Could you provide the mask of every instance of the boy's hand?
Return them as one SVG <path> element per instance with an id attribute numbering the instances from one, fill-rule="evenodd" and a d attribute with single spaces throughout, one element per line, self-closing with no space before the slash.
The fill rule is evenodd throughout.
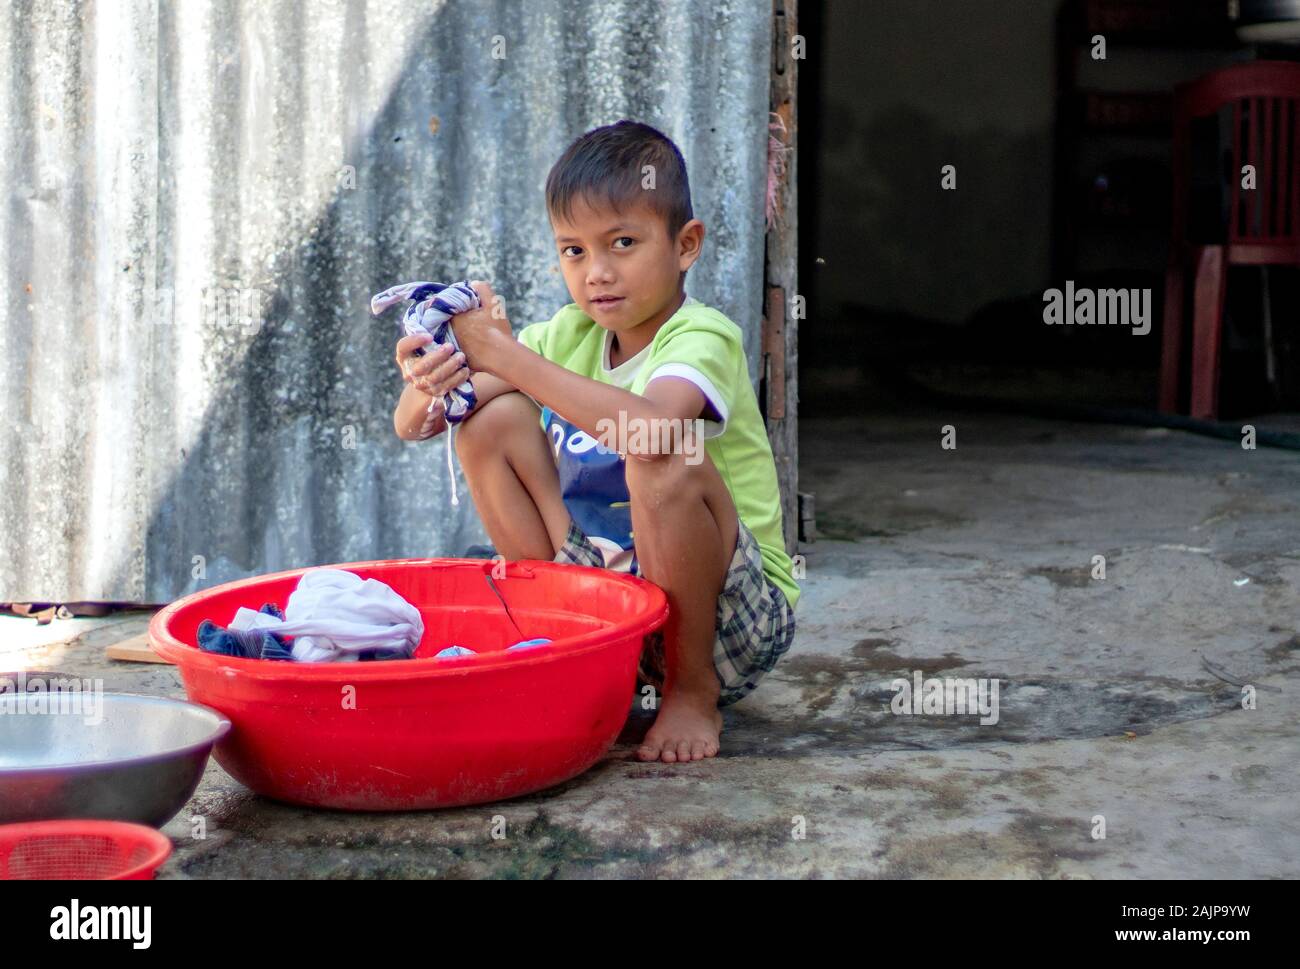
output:
<path id="1" fill-rule="evenodd" d="M 451 355 L 452 347 L 448 344 L 443 344 L 428 351 L 422 356 L 412 356 L 413 350 L 431 343 L 431 337 L 424 335 L 405 336 L 398 341 L 396 349 L 396 362 L 405 382 L 410 383 L 422 392 L 435 398 L 441 407 L 441 397 L 471 377 L 463 354 Z"/>
<path id="2" fill-rule="evenodd" d="M 494 372 L 494 344 L 501 335 L 508 339 L 513 339 L 513 332 L 502 302 L 493 292 L 489 284 L 482 281 L 472 281 L 470 285 L 478 295 L 482 305 L 477 309 L 454 316 L 450 322 L 458 343 L 467 355 L 474 370 Z"/>

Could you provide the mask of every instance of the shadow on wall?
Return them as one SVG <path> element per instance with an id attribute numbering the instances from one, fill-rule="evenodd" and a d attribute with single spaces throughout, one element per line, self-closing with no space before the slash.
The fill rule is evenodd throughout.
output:
<path id="1" fill-rule="evenodd" d="M 376 267 L 411 265 L 411 251 L 403 234 L 377 231 L 360 251 L 353 245 L 358 217 L 379 227 L 387 214 L 340 188 L 307 235 L 295 241 L 265 287 L 259 319 L 231 321 L 227 340 L 212 334 L 229 352 L 204 361 L 219 384 L 193 446 L 171 456 L 179 460 L 164 470 L 172 477 L 159 489 L 144 541 L 146 589 L 160 590 L 166 599 L 255 573 L 260 561 L 288 568 L 315 564 L 313 549 L 354 547 L 371 542 L 380 521 L 410 513 L 412 495 L 422 489 L 444 494 L 446 470 L 437 463 L 443 441 L 397 445 L 405 450 L 393 461 L 391 414 L 402 384 L 394 369 L 381 381 L 364 361 L 390 360 L 397 334 L 391 314 L 375 322 L 368 313 L 368 296 L 348 282 L 370 276 L 375 292 L 397 280 Z M 430 555 L 436 539 L 448 537 L 438 521 L 410 525 L 425 532 Z M 398 111 L 389 107 L 376 126 L 380 132 L 400 131 Z M 397 151 L 378 149 L 375 163 L 387 170 Z M 117 581 L 139 572 L 139 564 L 126 562 Z M 456 529 L 452 541 L 466 540 L 466 529 Z M 375 138 L 397 148 L 390 135 Z M 358 261 L 375 270 L 358 270 Z M 205 520 L 194 520 L 199 507 Z"/>
<path id="2" fill-rule="evenodd" d="M 166 601 L 212 585 L 262 572 L 376 557 L 373 550 L 404 548 L 403 556 L 450 555 L 485 536 L 460 470 L 460 508 L 451 506 L 444 436 L 429 442 L 400 442 L 390 420 L 403 385 L 392 362 L 400 308 L 376 320 L 369 313 L 370 295 L 397 282 L 466 271 L 467 258 L 482 266 L 487 239 L 501 240 L 491 256 L 496 274 L 516 280 L 513 305 L 551 301 L 564 290 L 530 292 L 524 282 L 537 275 L 520 232 L 485 223 L 472 239 L 454 231 L 467 214 L 429 204 L 449 183 L 470 184 L 478 163 L 461 144 L 459 124 L 443 124 L 438 145 L 415 120 L 455 94 L 437 90 L 437 72 L 472 69 L 428 58 L 449 14 L 440 9 L 433 18 L 380 112 L 344 154 L 356 173 L 357 188 L 339 179 L 323 212 L 306 222 L 288 220 L 275 230 L 274 251 L 263 266 L 244 258 L 226 276 L 264 293 L 259 318 L 194 320 L 178 309 L 173 325 L 152 328 L 156 359 L 174 360 L 179 330 L 201 327 L 204 349 L 202 364 L 216 388 L 192 447 L 153 450 L 157 498 L 140 548 L 124 554 L 113 583 L 122 585 L 143 572 L 147 588 Z M 239 234 L 267 213 L 243 210 L 214 220 L 214 253 L 240 251 L 223 233 Z M 240 129 L 238 76 L 214 104 L 215 124 Z M 159 214 L 159 238 L 174 239 L 185 206 L 208 203 L 171 197 Z M 162 138 L 183 111 L 176 83 L 159 84 Z M 158 286 L 172 285 L 179 266 L 159 264 Z M 507 169 L 522 199 L 533 193 L 515 169 Z M 523 139 L 527 118 L 507 119 L 507 130 Z M 580 118 L 566 118 L 548 152 Z M 159 263 L 182 258 L 169 249 Z M 535 167 L 536 159 L 517 159 L 517 165 Z M 230 189 L 233 205 L 242 197 L 238 187 Z M 290 100 L 303 93 L 276 91 Z"/>
<path id="3" fill-rule="evenodd" d="M 822 191 L 824 195 L 824 303 L 831 311 L 852 301 L 957 323 L 987 302 L 1041 286 L 1049 271 L 1050 130 L 1017 133 L 991 128 L 962 131 L 943 130 L 925 113 L 907 106 L 891 106 L 864 123 L 844 101 L 828 104 Z M 955 191 L 942 188 L 944 165 L 955 165 Z"/>
<path id="4" fill-rule="evenodd" d="M 159 161 L 157 287 L 190 291 L 216 278 L 263 292 L 260 326 L 219 326 L 178 308 L 173 325 L 143 327 L 141 358 L 160 417 L 142 458 L 153 502 L 143 534 L 114 562 L 111 585 L 136 585 L 143 574 L 148 597 L 161 602 L 229 580 L 283 569 L 376 558 L 454 555 L 486 537 L 458 463 L 460 506 L 451 506 L 445 440 L 400 442 L 390 423 L 403 384 L 393 364 L 398 309 L 377 320 L 369 315 L 370 295 L 399 281 L 479 275 L 500 282 L 516 330 L 570 302 L 551 249 L 542 190 L 544 175 L 574 135 L 626 115 L 665 129 L 686 128 L 710 198 L 700 203 L 713 233 L 699 296 L 724 308 L 758 302 L 759 290 L 734 269 L 750 265 L 761 280 L 761 252 L 744 228 L 762 229 L 760 181 L 745 146 L 761 150 L 765 113 L 749 110 L 750 99 L 766 107 L 766 75 L 751 49 L 768 50 L 769 8 L 749 0 L 717 15 L 723 32 L 716 59 L 695 56 L 708 42 L 683 7 L 653 18 L 618 17 L 620 6 L 543 5 L 502 12 L 492 5 L 447 4 L 423 16 L 400 66 L 352 55 L 351 47 L 389 49 L 390 21 L 367 23 L 365 3 L 346 3 L 337 91 L 313 88 L 320 61 L 306 56 L 309 14 L 296 5 L 245 6 L 210 39 L 215 68 L 196 69 L 179 59 L 177 6 L 161 8 L 158 100 Z M 493 60 L 465 37 L 491 38 L 506 16 L 534 43 L 515 45 L 509 59 Z M 355 166 L 356 189 L 332 179 L 310 203 L 310 160 Z M 202 368 L 193 385 L 207 408 L 185 428 L 185 384 L 172 371 L 178 366 Z M 667 101 L 652 71 L 628 67 L 652 59 L 684 81 Z M 751 118 L 753 123 L 708 127 L 702 119 Z M 341 143 L 341 160 L 312 142 Z M 585 69 L 554 71 L 557 56 Z"/>

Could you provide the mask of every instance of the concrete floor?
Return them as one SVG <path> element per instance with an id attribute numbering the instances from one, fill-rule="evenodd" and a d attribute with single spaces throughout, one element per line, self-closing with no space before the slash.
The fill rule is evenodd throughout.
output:
<path id="1" fill-rule="evenodd" d="M 165 829 L 178 846 L 161 877 L 727 877 L 1294 878 L 1300 875 L 1300 727 L 1295 708 L 1300 664 L 1300 456 L 1289 451 L 1249 450 L 1184 433 L 986 416 L 916 414 L 802 421 L 801 490 L 815 492 L 820 537 L 808 547 L 795 647 L 755 695 L 727 711 L 721 756 L 682 767 L 631 760 L 631 742 L 647 724 L 632 720 L 622 742 L 590 772 L 551 791 L 510 802 L 434 813 L 383 815 L 311 811 L 269 802 L 249 793 L 212 762 L 191 804 Z M 146 614 L 96 624 L 72 643 L 0 647 L 0 666 L 105 676 L 105 688 L 184 696 L 171 667 L 106 662 L 101 647 L 145 628 Z M 999 721 L 983 727 L 973 716 L 899 716 L 890 712 L 891 680 L 916 672 L 999 680 Z M 1241 689 L 1206 671 L 1203 658 L 1228 678 L 1257 687 L 1256 710 L 1242 710 Z M 957 449 L 940 448 L 940 426 L 953 423 Z M 207 840 L 190 838 L 195 815 L 206 818 Z M 1091 578 L 1094 555 L 1105 555 L 1106 579 Z M 506 818 L 506 838 L 490 837 L 495 814 Z M 1105 839 L 1093 837 L 1099 815 L 1105 818 Z"/>

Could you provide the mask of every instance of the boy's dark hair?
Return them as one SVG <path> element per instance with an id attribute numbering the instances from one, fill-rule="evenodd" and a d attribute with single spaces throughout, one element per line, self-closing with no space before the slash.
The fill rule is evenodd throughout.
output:
<path id="1" fill-rule="evenodd" d="M 625 119 L 587 132 L 570 145 L 551 169 L 546 184 L 546 200 L 548 211 L 569 219 L 575 199 L 582 198 L 590 203 L 606 202 L 618 212 L 625 205 L 645 201 L 664 219 L 670 241 L 693 216 L 686 165 L 677 145 L 660 131 L 646 124 Z M 655 188 L 651 190 L 642 187 L 643 169 L 648 165 L 653 166 Z"/>

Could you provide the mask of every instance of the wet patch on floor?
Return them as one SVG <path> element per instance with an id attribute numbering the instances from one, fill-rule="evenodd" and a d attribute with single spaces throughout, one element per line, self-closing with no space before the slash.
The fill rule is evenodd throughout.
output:
<path id="1" fill-rule="evenodd" d="M 888 684 L 863 684 L 854 692 L 860 703 L 855 712 L 859 725 L 873 735 L 885 735 L 940 746 L 989 743 L 1034 743 L 1048 740 L 1147 734 L 1159 727 L 1240 710 L 1240 692 L 1236 687 L 1178 688 L 1145 677 L 1121 680 L 1066 680 L 1043 677 L 1014 678 L 994 675 L 998 683 L 995 706 L 991 682 L 985 696 L 988 713 L 898 714 L 890 707 L 899 693 Z M 948 708 L 961 710 L 956 690 Z M 981 716 L 997 722 L 980 723 Z"/>
<path id="2" fill-rule="evenodd" d="M 1020 815 L 996 833 L 974 831 L 915 839 L 889 839 L 878 853 L 884 860 L 883 878 L 907 879 L 924 878 L 1047 878 L 1060 877 L 1060 860 L 1087 861 L 1101 854 L 1102 846 L 1091 839 L 1088 819 L 1047 816 L 1017 809 L 1012 812 Z"/>
<path id="3" fill-rule="evenodd" d="M 872 674 L 910 671 L 916 669 L 938 672 L 966 665 L 967 661 L 952 651 L 935 657 L 903 657 L 894 652 L 896 640 L 881 638 L 864 638 L 853 645 L 845 658 L 808 653 L 802 653 L 785 657 L 772 675 L 794 680 L 802 691 L 801 701 L 809 714 L 823 714 L 842 694 L 847 677 L 857 682 Z"/>
<path id="4" fill-rule="evenodd" d="M 899 770 L 893 771 L 873 771 L 863 773 L 854 779 L 868 792 L 897 791 L 915 792 L 927 798 L 926 808 L 937 818 L 950 818 L 964 815 L 973 797 L 979 799 L 970 776 L 964 772 L 954 771 L 938 777 L 918 776 L 912 772 Z M 887 827 L 897 826 L 900 822 L 896 819 L 885 822 Z"/>
<path id="5" fill-rule="evenodd" d="M 1225 564 L 1240 571 L 1240 577 L 1260 586 L 1275 588 L 1289 588 L 1292 580 L 1288 574 L 1283 574 L 1285 560 L 1271 559 L 1261 559 L 1257 554 L 1225 555 L 1222 560 Z"/>
<path id="6" fill-rule="evenodd" d="M 955 528 L 968 523 L 967 519 L 951 512 L 893 501 L 883 504 L 876 502 L 865 503 L 858 494 L 844 501 L 844 507 L 836 507 L 828 500 L 824 505 L 819 501 L 816 524 L 818 537 L 855 542 L 865 538 L 893 538 L 935 527 Z"/>
<path id="7" fill-rule="evenodd" d="M 636 837 L 623 830 L 602 839 L 580 828 L 559 822 L 543 809 L 524 819 L 510 817 L 499 840 L 488 835 L 488 824 L 494 814 L 508 815 L 532 808 L 521 804 L 513 811 L 494 805 L 444 812 L 416 813 L 396 820 L 391 816 L 353 815 L 348 830 L 314 834 L 304 833 L 286 817 L 275 817 L 264 802 L 251 813 L 263 823 L 262 829 L 227 830 L 200 847 L 188 846 L 170 861 L 166 877 L 211 878 L 409 879 L 448 878 L 541 879 L 597 877 L 657 877 L 680 860 L 719 847 L 766 859 L 793 844 L 786 821 L 739 822 L 724 818 L 694 818 L 635 827 Z"/>
<path id="8" fill-rule="evenodd" d="M 1029 569 L 1025 575 L 1046 578 L 1059 588 L 1085 588 L 1093 584 L 1092 571 L 1090 567 L 1084 566 L 1073 568 L 1065 568 L 1053 566 L 1045 566 Z"/>
<path id="9" fill-rule="evenodd" d="M 853 517 L 822 510 L 818 512 L 816 523 L 818 539 L 855 542 L 865 538 L 889 538 L 896 533 L 869 529 Z"/>
<path id="10" fill-rule="evenodd" d="M 1234 496 L 1213 506 L 1197 525 L 1201 528 L 1248 518 L 1274 517 L 1282 521 L 1295 516 L 1296 506 L 1289 502 L 1271 502 L 1264 496 L 1257 494 Z"/>
<path id="11" fill-rule="evenodd" d="M 971 662 L 951 653 L 933 657 L 903 657 L 894 652 L 892 640 L 862 640 L 845 657 L 806 654 L 788 658 L 770 675 L 798 689 L 798 702 L 778 709 L 769 703 L 766 711 L 789 714 L 778 718 L 756 713 L 737 713 L 723 736 L 727 752 L 772 756 L 806 756 L 811 750 L 850 753 L 893 749 L 936 749 L 972 745 L 1026 744 L 1053 740 L 1148 734 L 1158 727 L 1240 711 L 1240 689 L 1217 681 L 1182 682 L 1165 677 L 1066 679 L 1047 676 L 1011 677 L 984 670 L 978 678 L 968 668 Z M 915 690 L 917 670 L 921 675 L 921 694 L 903 702 Z M 793 734 L 784 746 L 772 742 L 779 733 Z M 927 685 L 930 680 L 941 680 L 942 689 Z"/>
<path id="12" fill-rule="evenodd" d="M 1265 651 L 1265 656 L 1270 664 L 1283 664 L 1277 672 L 1289 672 L 1300 670 L 1300 633 L 1285 639 Z"/>

